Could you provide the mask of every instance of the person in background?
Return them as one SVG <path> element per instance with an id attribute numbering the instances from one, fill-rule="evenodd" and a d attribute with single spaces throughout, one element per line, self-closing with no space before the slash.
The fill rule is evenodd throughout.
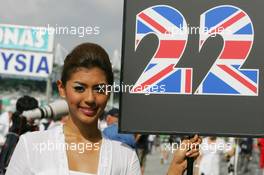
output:
<path id="1" fill-rule="evenodd" d="M 160 163 L 163 164 L 167 164 L 168 162 L 169 157 L 169 153 L 170 149 L 169 151 L 170 146 L 168 145 L 170 145 L 169 141 L 170 135 L 159 135 L 160 143 Z"/>
<path id="2" fill-rule="evenodd" d="M 135 148 L 135 138 L 133 134 L 124 134 L 118 133 L 118 126 L 119 110 L 116 108 L 112 108 L 106 115 L 106 122 L 108 126 L 103 130 L 103 135 L 107 138 L 113 140 L 119 141 L 128 145 L 133 148 Z"/>
<path id="3" fill-rule="evenodd" d="M 230 175 L 234 175 L 235 173 L 236 161 L 237 163 L 236 152 L 238 151 L 237 147 L 238 149 L 237 142 L 237 138 L 232 137 L 228 137 L 226 140 L 226 145 L 227 143 L 230 147 L 230 149 L 228 149 L 228 150 L 224 152 L 225 158 L 227 162 L 227 174 Z"/>
<path id="4" fill-rule="evenodd" d="M 155 139 L 154 140 L 154 151 L 157 152 L 155 151 L 160 151 L 160 140 L 159 135 L 156 135 Z"/>
<path id="5" fill-rule="evenodd" d="M 261 168 L 262 174 L 260 175 L 264 175 L 264 138 L 259 138 L 258 141 L 258 145 L 260 152 L 259 165 L 260 170 Z"/>
<path id="6" fill-rule="evenodd" d="M 149 150 L 148 149 L 148 135 L 142 134 L 144 135 L 139 135 L 139 133 L 136 137 L 136 151 L 138 156 L 141 169 L 141 174 L 143 175 L 145 170 L 146 162 L 146 158 Z"/>
<path id="7" fill-rule="evenodd" d="M 148 138 L 148 146 L 149 154 L 152 154 L 153 150 L 154 140 L 155 142 L 156 135 L 149 135 Z"/>
<path id="8" fill-rule="evenodd" d="M 251 138 L 241 138 L 240 140 L 239 138 L 240 153 L 239 166 L 238 166 L 242 173 L 247 173 L 249 170 L 248 166 L 252 157 L 253 143 L 253 139 Z"/>
<path id="9" fill-rule="evenodd" d="M 2 113 L 0 116 L 0 152 L 1 150 L 1 149 L 5 142 L 7 133 L 8 133 L 8 130 L 11 123 L 11 118 L 13 113 L 10 111 L 9 111 Z"/>
<path id="10" fill-rule="evenodd" d="M 201 153 L 200 158 L 199 175 L 219 175 L 220 173 L 220 151 L 221 150 L 217 149 L 217 144 L 221 144 L 221 140 L 216 137 L 206 137 L 203 139 Z"/>
<path id="11" fill-rule="evenodd" d="M 38 101 L 34 98 L 26 95 L 18 99 L 16 105 L 16 110 L 13 114 L 11 118 L 12 124 L 7 134 L 5 143 L 1 151 L 0 156 L 0 173 L 4 173 L 9 163 L 11 157 L 18 141 L 21 135 L 29 131 L 33 130 L 32 126 L 27 123 L 27 119 L 21 114 L 25 111 L 26 111 L 38 108 Z"/>

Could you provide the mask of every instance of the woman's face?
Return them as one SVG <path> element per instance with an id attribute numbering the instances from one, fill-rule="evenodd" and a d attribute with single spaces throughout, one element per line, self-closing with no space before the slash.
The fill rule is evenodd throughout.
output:
<path id="1" fill-rule="evenodd" d="M 69 106 L 69 111 L 71 116 L 73 120 L 77 120 L 82 123 L 88 124 L 97 123 L 98 117 L 103 114 L 103 112 L 109 97 L 109 92 L 108 94 L 102 91 L 102 87 L 108 84 L 106 76 L 104 71 L 99 68 L 95 67 L 90 69 L 82 68 L 79 69 L 71 75 L 70 79 L 66 82 L 66 86 L 64 87 L 61 81 L 57 81 L 59 91 L 61 96 L 66 100 Z"/>

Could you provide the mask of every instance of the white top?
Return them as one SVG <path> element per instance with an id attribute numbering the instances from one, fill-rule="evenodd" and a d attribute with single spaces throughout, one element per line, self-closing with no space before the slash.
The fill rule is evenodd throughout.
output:
<path id="1" fill-rule="evenodd" d="M 7 175 L 70 175 L 68 164 L 66 151 L 63 146 L 65 146 L 65 138 L 63 133 L 63 129 L 62 125 L 57 127 L 50 130 L 43 131 L 39 131 L 27 133 L 21 136 L 9 164 L 6 174 Z M 100 149 L 100 155 L 97 175 L 139 175 L 141 174 L 139 162 L 136 154 L 134 150 L 128 146 L 120 142 L 115 141 L 104 138 L 103 137 L 102 142 Z"/>
<path id="2" fill-rule="evenodd" d="M 71 175 L 96 175 L 94 174 L 90 174 L 82 172 L 76 171 L 74 171 L 70 170 L 69 173 Z"/>

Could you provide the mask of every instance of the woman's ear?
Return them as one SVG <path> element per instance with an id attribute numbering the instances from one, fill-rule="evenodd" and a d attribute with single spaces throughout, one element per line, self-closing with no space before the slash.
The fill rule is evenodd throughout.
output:
<path id="1" fill-rule="evenodd" d="M 60 96 L 60 97 L 65 98 L 66 94 L 65 92 L 65 88 L 61 80 L 57 80 L 57 85 Z"/>

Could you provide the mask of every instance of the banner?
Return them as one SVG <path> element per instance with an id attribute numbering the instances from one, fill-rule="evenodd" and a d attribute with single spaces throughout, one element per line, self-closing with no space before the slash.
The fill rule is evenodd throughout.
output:
<path id="1" fill-rule="evenodd" d="M 51 52 L 53 48 L 53 44 L 54 36 L 52 28 L 48 29 L 49 28 L 37 27 L 33 27 L 16 25 L 12 25 L 0 24 L 0 48 L 16 49 L 20 49 L 25 50 L 34 51 Z"/>
<path id="2" fill-rule="evenodd" d="M 46 78 L 51 74 L 53 65 L 53 52 L 54 37 L 53 28 L 33 27 L 28 26 L 12 25 L 0 24 L 0 74 L 6 74 L 24 76 L 38 77 L 42 77 Z"/>
<path id="3" fill-rule="evenodd" d="M 48 75 L 52 72 L 53 60 L 53 54 L 49 53 L 28 52 L 24 51 L 9 50 L 5 49 L 0 49 L 0 74 L 9 74 L 22 76 L 41 77 L 48 77 Z"/>

